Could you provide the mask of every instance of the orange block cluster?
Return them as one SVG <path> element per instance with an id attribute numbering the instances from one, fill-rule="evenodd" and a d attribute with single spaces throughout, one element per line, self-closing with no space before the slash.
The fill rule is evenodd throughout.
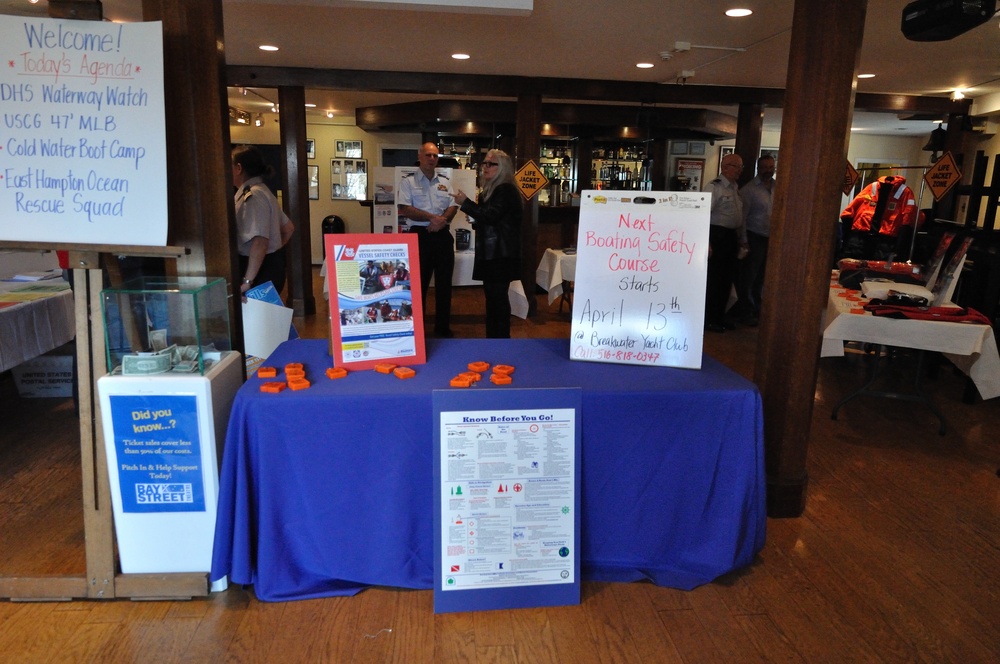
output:
<path id="1" fill-rule="evenodd" d="M 490 369 L 490 363 L 483 361 L 476 361 L 468 364 L 468 371 L 459 374 L 450 380 L 450 386 L 464 388 L 470 387 L 482 379 L 482 373 Z M 496 385 L 508 385 L 512 383 L 511 375 L 516 368 L 510 365 L 498 364 L 493 367 L 493 372 L 490 377 L 490 381 Z"/>

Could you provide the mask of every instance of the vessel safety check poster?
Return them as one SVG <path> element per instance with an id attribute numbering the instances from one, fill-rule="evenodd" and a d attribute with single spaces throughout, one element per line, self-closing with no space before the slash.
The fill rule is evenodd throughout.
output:
<path id="1" fill-rule="evenodd" d="M 698 192 L 637 192 L 583 191 L 577 245 L 577 263 L 571 335 L 571 359 L 615 363 L 692 368 L 701 368 L 708 250 L 710 194 Z"/>
<path id="2" fill-rule="evenodd" d="M 435 489 L 438 504 L 435 521 L 435 612 L 442 612 L 571 604 L 579 602 L 579 572 L 580 389 L 540 390 L 478 390 L 474 392 L 438 391 L 434 392 L 436 456 Z"/>
<path id="3" fill-rule="evenodd" d="M 0 239 L 45 242 L 163 246 L 167 238 L 167 192 L 162 29 L 160 22 L 124 24 L 105 22 L 0 16 L 0 115 Z"/>

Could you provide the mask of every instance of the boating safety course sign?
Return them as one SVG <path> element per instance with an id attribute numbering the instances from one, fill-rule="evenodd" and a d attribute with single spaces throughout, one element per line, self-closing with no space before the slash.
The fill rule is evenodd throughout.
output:
<path id="1" fill-rule="evenodd" d="M 162 23 L 122 23 L 0 16 L 0 189 L 0 240 L 150 246 L 165 246 L 167 238 L 167 192 Z"/>
<path id="2" fill-rule="evenodd" d="M 580 604 L 580 569 L 581 389 L 485 389 L 472 391 L 440 390 L 433 391 L 435 456 L 435 613 Z"/>
<path id="3" fill-rule="evenodd" d="M 372 369 L 376 364 L 388 362 L 398 365 L 425 364 L 425 352 L 417 234 L 328 234 L 325 236 L 331 312 L 331 346 L 334 366 L 359 369 Z"/>
<path id="4" fill-rule="evenodd" d="M 570 356 L 575 360 L 701 369 L 711 194 L 699 192 L 620 192 L 603 190 L 582 192 L 577 249 L 577 264 L 573 303 Z"/>

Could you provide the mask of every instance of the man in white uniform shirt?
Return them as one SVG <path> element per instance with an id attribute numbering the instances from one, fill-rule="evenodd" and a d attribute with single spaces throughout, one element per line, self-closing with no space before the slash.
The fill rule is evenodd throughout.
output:
<path id="1" fill-rule="evenodd" d="M 433 142 L 427 142 L 422 145 L 418 153 L 419 172 L 403 177 L 397 199 L 399 216 L 408 219 L 408 230 L 418 234 L 419 261 L 421 274 L 422 302 L 426 303 L 426 294 L 433 274 L 435 282 L 435 320 L 434 333 L 436 337 L 445 338 L 453 336 L 450 326 L 451 292 L 454 267 L 454 239 L 449 226 L 458 209 L 454 201 L 449 178 L 436 172 L 439 156 L 438 148 Z"/>
<path id="2" fill-rule="evenodd" d="M 709 256 L 707 271 L 705 319 L 705 329 L 714 332 L 723 332 L 727 329 L 735 329 L 735 324 L 725 319 L 726 307 L 737 274 L 739 250 L 747 247 L 746 229 L 744 224 L 742 202 L 739 195 L 737 181 L 743 168 L 742 158 L 734 152 L 723 157 L 721 165 L 721 174 L 707 185 L 705 191 L 712 194 L 710 217 Z"/>

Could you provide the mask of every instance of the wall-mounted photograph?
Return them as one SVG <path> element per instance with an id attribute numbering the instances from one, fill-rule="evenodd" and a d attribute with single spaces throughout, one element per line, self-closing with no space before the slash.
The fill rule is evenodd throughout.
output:
<path id="1" fill-rule="evenodd" d="M 332 159 L 331 164 L 331 199 L 367 200 L 367 161 L 362 159 Z"/>
<path id="2" fill-rule="evenodd" d="M 359 140 L 355 141 L 350 140 L 336 139 L 335 143 L 334 158 L 359 159 L 363 158 L 363 142 Z"/>

